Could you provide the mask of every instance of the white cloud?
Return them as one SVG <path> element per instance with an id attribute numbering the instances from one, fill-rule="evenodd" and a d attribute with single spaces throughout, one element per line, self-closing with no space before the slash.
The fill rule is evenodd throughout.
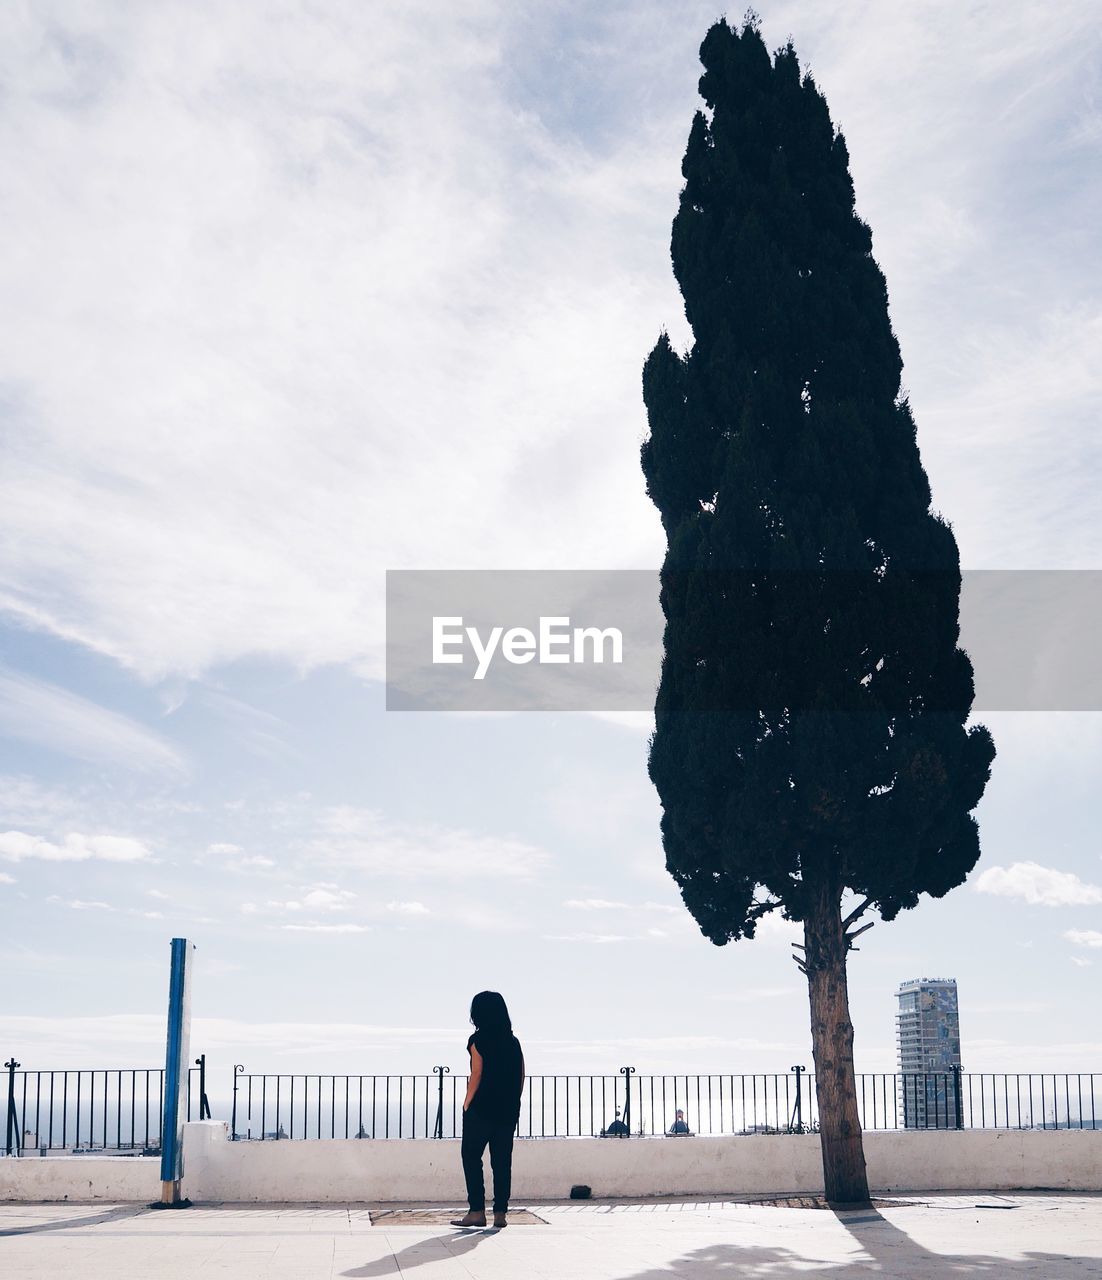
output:
<path id="1" fill-rule="evenodd" d="M 311 863 L 353 868 L 366 872 L 411 878 L 429 877 L 457 880 L 490 878 L 501 879 L 529 879 L 544 869 L 550 860 L 547 852 L 520 839 L 488 835 L 430 824 L 417 824 L 390 822 L 376 811 L 343 806 L 326 809 L 320 823 L 321 834 L 307 842 L 304 851 Z"/>
<path id="2" fill-rule="evenodd" d="M 273 714 L 226 692 L 224 688 L 207 685 L 192 686 L 196 699 L 206 714 L 215 716 L 225 726 L 221 735 L 238 743 L 248 755 L 268 762 L 283 763 L 295 759 L 295 754 L 285 741 L 286 722 Z"/>
<path id="3" fill-rule="evenodd" d="M 92 822 L 87 813 L 86 796 L 81 794 L 81 789 L 70 785 L 65 787 L 51 786 L 43 780 L 22 775 L 0 775 L 0 814 L 5 825 L 17 827 L 35 827 L 55 829 L 80 826 Z"/>
<path id="4" fill-rule="evenodd" d="M 164 773 L 180 777 L 185 771 L 185 762 L 176 748 L 138 722 L 51 683 L 0 668 L 0 730 L 9 736 L 49 748 L 94 763 L 114 763 L 141 773 Z"/>
<path id="5" fill-rule="evenodd" d="M 6 873 L 0 872 L 0 884 L 12 884 L 16 883 L 16 878 Z"/>
<path id="6" fill-rule="evenodd" d="M 208 845 L 205 854 L 196 861 L 202 862 L 207 857 L 220 859 L 222 868 L 234 872 L 250 872 L 271 869 L 277 865 L 274 859 L 262 854 L 246 854 L 242 846 L 228 842 L 216 842 Z"/>
<path id="7" fill-rule="evenodd" d="M 781 943 L 803 942 L 803 925 L 799 922 L 786 919 L 775 909 L 761 918 L 757 923 L 754 939 Z"/>
<path id="8" fill-rule="evenodd" d="M 351 900 L 355 899 L 356 894 L 350 891 L 325 886 L 312 888 L 305 892 L 301 902 L 301 906 L 316 910 L 346 910 Z"/>
<path id="9" fill-rule="evenodd" d="M 357 896 L 354 892 L 342 889 L 334 884 L 327 883 L 303 886 L 299 889 L 300 896 L 296 898 L 280 899 L 269 899 L 262 905 L 249 901 L 241 904 L 240 909 L 243 914 L 253 915 L 262 914 L 292 914 L 306 911 L 321 912 L 347 911 Z"/>
<path id="10" fill-rule="evenodd" d="M 1082 957 L 1076 956 L 1071 956 L 1070 958 L 1073 964 L 1079 967 L 1091 967 L 1092 962 Z"/>
<path id="11" fill-rule="evenodd" d="M 563 905 L 571 910 L 590 911 L 619 911 L 656 912 L 673 915 L 684 915 L 683 909 L 674 906 L 649 901 L 639 904 L 622 901 L 596 898 L 566 900 Z"/>
<path id="12" fill-rule="evenodd" d="M 145 844 L 133 838 L 107 835 L 88 836 L 78 833 L 67 834 L 60 844 L 18 831 L 0 832 L 0 858 L 15 862 L 27 860 L 74 862 L 93 860 L 126 863 L 148 859 L 151 853 Z"/>
<path id="13" fill-rule="evenodd" d="M 192 1024 L 192 1046 L 208 1053 L 208 1089 L 230 1074 L 232 1063 L 256 1055 L 267 1061 L 295 1059 L 299 1069 L 346 1071 L 369 1052 L 393 1068 L 396 1054 L 406 1052 L 404 1070 L 424 1071 L 424 1062 L 448 1061 L 434 1056 L 445 1046 L 463 1045 L 470 1028 L 464 1031 L 462 1018 L 456 1026 L 385 1025 L 337 1021 L 277 1020 L 257 1021 L 194 1015 Z M 21 1060 L 54 1067 L 86 1066 L 89 1061 L 128 1061 L 138 1065 L 163 1065 L 165 1026 L 164 1011 L 144 1013 L 124 1012 L 59 1017 L 44 1015 L 0 1015 L 0 1034 L 10 1043 L 19 1043 Z M 210 1071 L 212 1058 L 225 1065 L 216 1076 Z M 46 963 L 46 957 L 32 956 L 32 963 Z"/>
<path id="14" fill-rule="evenodd" d="M 630 910 L 630 904 L 625 902 L 595 898 L 593 899 L 573 899 L 565 901 L 563 905 L 568 908 L 585 911 L 608 910 Z"/>
<path id="15" fill-rule="evenodd" d="M 1047 1008 L 1046 1003 L 1038 1001 L 1008 1001 L 976 1002 L 968 1001 L 968 1016 L 974 1015 L 1011 1014 L 1019 1016 L 1040 1014 Z"/>
<path id="16" fill-rule="evenodd" d="M 975 1072 L 1006 1073 L 1010 1064 L 1021 1063 L 1029 1071 L 1046 1071 L 1064 1074 L 1073 1064 L 1096 1062 L 1102 1054 L 1102 1041 L 1064 1041 L 1055 1037 L 1049 1041 L 1038 1040 L 1031 1042 L 1020 1039 L 982 1039 L 969 1037 L 967 1041 L 969 1071 Z"/>
<path id="17" fill-rule="evenodd" d="M 468 901 L 452 901 L 448 903 L 447 917 L 449 921 L 474 931 L 505 934 L 526 932 L 530 927 L 530 921 L 520 912 L 482 900 Z"/>
<path id="18" fill-rule="evenodd" d="M 286 931 L 325 934 L 358 934 L 368 932 L 369 926 L 351 923 L 330 924 L 314 922 L 300 924 L 296 923 L 285 924 L 280 927 Z"/>
<path id="19" fill-rule="evenodd" d="M 73 910 L 82 911 L 94 910 L 112 912 L 118 909 L 104 901 L 89 901 L 78 899 L 64 900 L 55 895 L 51 895 L 46 901 L 66 907 Z"/>
<path id="20" fill-rule="evenodd" d="M 1091 948 L 1102 948 L 1102 932 L 1094 930 L 1082 930 L 1072 929 L 1064 932 L 1063 937 L 1074 944 Z"/>
<path id="21" fill-rule="evenodd" d="M 650 1036 L 596 1037 L 591 1041 L 533 1041 L 542 1052 L 573 1062 L 592 1060 L 623 1061 L 626 1054 L 639 1060 L 659 1061 L 672 1058 L 698 1062 L 703 1055 L 729 1060 L 731 1054 L 764 1051 L 774 1053 L 802 1053 L 805 1049 L 804 1044 L 774 1040 L 766 1041 L 750 1037 L 730 1037 L 710 1035 L 671 1035 L 667 1036 Z"/>
<path id="22" fill-rule="evenodd" d="M 655 729 L 654 716 L 652 712 L 646 711 L 625 711 L 619 712 L 597 711 L 592 713 L 595 718 L 645 736 L 653 734 Z"/>
<path id="23" fill-rule="evenodd" d="M 1034 862 L 1016 862 L 1009 867 L 994 866 L 983 872 L 974 883 L 976 891 L 999 896 L 1020 898 L 1030 904 L 1050 906 L 1089 905 L 1102 903 L 1102 887 L 1083 882 L 1077 875 L 1044 867 Z"/>
<path id="24" fill-rule="evenodd" d="M 561 934 L 543 934 L 546 941 L 574 943 L 611 944 L 629 942 L 650 942 L 667 939 L 670 935 L 667 930 L 651 927 L 640 933 L 626 934 L 592 931 L 584 931 Z"/>
<path id="25" fill-rule="evenodd" d="M 609 934 L 603 934 L 592 932 L 580 932 L 572 934 L 544 935 L 547 941 L 574 943 L 614 944 L 636 940 L 631 935 Z"/>
<path id="26" fill-rule="evenodd" d="M 157 889 L 148 889 L 146 892 L 146 896 L 159 900 L 165 901 L 169 900 L 170 895 Z"/>
<path id="27" fill-rule="evenodd" d="M 429 909 L 422 903 L 418 901 L 392 901 L 387 904 L 387 911 L 408 916 L 421 916 L 430 914 Z"/>
<path id="28" fill-rule="evenodd" d="M 771 986 L 765 987 L 746 988 L 729 992 L 719 992 L 713 993 L 713 998 L 720 1001 L 732 1003 L 755 1003 L 761 1001 L 770 1001 L 786 998 L 800 998 L 804 993 L 804 989 L 796 986 Z"/>

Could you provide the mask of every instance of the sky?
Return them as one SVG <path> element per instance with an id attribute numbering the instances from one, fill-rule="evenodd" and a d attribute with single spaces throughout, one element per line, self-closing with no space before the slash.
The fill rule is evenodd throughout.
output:
<path id="1" fill-rule="evenodd" d="M 463 1067 L 469 996 L 485 986 L 505 993 L 532 1072 L 782 1071 L 810 1057 L 806 995 L 791 955 L 795 926 L 771 917 L 755 940 L 717 949 L 700 936 L 663 867 L 657 800 L 646 774 L 646 715 L 387 713 L 384 696 L 384 574 L 391 569 L 652 569 L 664 543 L 639 470 L 641 363 L 663 328 L 683 350 L 690 342 L 667 249 L 705 32 L 718 13 L 710 4 L 406 3 L 44 3 L 0 10 L 0 234 L 0 434 L 0 1048 L 31 1067 L 157 1065 L 162 1056 L 170 937 L 196 942 L 193 1043 L 214 1070 L 413 1071 Z M 936 507 L 953 523 L 965 569 L 1100 568 L 1101 202 L 1102 35 L 1089 2 L 892 5 L 807 0 L 759 5 L 769 47 L 792 38 L 847 138 L 860 213 L 871 224 Z M 894 1067 L 894 987 L 918 975 L 958 978 L 966 1069 L 1102 1071 L 1102 1039 L 1086 1019 L 1102 970 L 1101 717 L 1093 712 L 986 714 L 1000 754 L 979 812 L 983 857 L 966 885 L 864 935 L 849 968 L 859 1071 Z"/>

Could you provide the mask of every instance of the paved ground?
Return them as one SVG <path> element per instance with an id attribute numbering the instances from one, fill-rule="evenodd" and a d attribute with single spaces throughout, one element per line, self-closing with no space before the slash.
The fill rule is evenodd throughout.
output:
<path id="1" fill-rule="evenodd" d="M 439 1224 L 439 1212 L 400 1226 L 384 1217 L 374 1226 L 365 1206 L 210 1206 L 177 1212 L 153 1212 L 134 1206 L 0 1204 L 0 1274 L 21 1280 L 75 1276 L 85 1280 L 196 1280 L 220 1275 L 235 1280 L 328 1280 L 332 1277 L 414 1277 L 421 1280 L 636 1280 L 803 1277 L 839 1280 L 867 1276 L 1059 1280 L 1102 1277 L 1102 1195 L 1026 1194 L 1010 1196 L 977 1194 L 910 1197 L 909 1204 L 843 1213 L 718 1201 L 528 1206 L 541 1221 L 500 1231 L 461 1231 Z"/>

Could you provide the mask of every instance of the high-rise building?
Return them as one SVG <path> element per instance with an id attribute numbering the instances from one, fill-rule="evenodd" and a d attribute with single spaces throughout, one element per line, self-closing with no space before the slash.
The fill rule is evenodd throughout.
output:
<path id="1" fill-rule="evenodd" d="M 904 1123 L 907 1128 L 960 1128 L 963 1122 L 959 1080 L 961 1061 L 958 999 L 956 979 L 923 979 L 903 982 L 898 989 L 897 1035 L 900 1077 L 900 1093 Z"/>

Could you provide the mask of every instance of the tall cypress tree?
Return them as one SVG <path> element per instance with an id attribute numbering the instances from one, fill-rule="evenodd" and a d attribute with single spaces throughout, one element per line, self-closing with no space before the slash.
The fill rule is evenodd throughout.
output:
<path id="1" fill-rule="evenodd" d="M 986 727 L 965 728 L 974 696 L 971 661 L 958 646 L 959 555 L 951 527 L 933 511 L 909 405 L 900 393 L 901 355 L 889 320 L 886 283 L 871 253 L 871 230 L 856 214 L 845 139 L 834 130 L 825 100 L 789 43 L 771 58 L 752 17 L 738 30 L 714 24 L 701 46 L 703 110 L 692 121 L 682 172 L 685 182 L 672 232 L 672 259 L 694 341 L 682 357 L 663 334 L 644 365 L 643 389 L 651 433 L 642 448 L 642 469 L 668 538 L 660 592 L 666 620 L 664 657 L 649 767 L 663 806 L 662 833 L 667 865 L 704 935 L 718 945 L 753 935 L 757 921 L 773 909 L 804 925 L 801 967 L 807 977 L 827 1197 L 835 1203 L 868 1200 L 856 1096 L 845 964 L 863 915 L 874 908 L 884 920 L 961 884 L 980 856 L 974 810 L 989 778 L 995 748 Z"/>

